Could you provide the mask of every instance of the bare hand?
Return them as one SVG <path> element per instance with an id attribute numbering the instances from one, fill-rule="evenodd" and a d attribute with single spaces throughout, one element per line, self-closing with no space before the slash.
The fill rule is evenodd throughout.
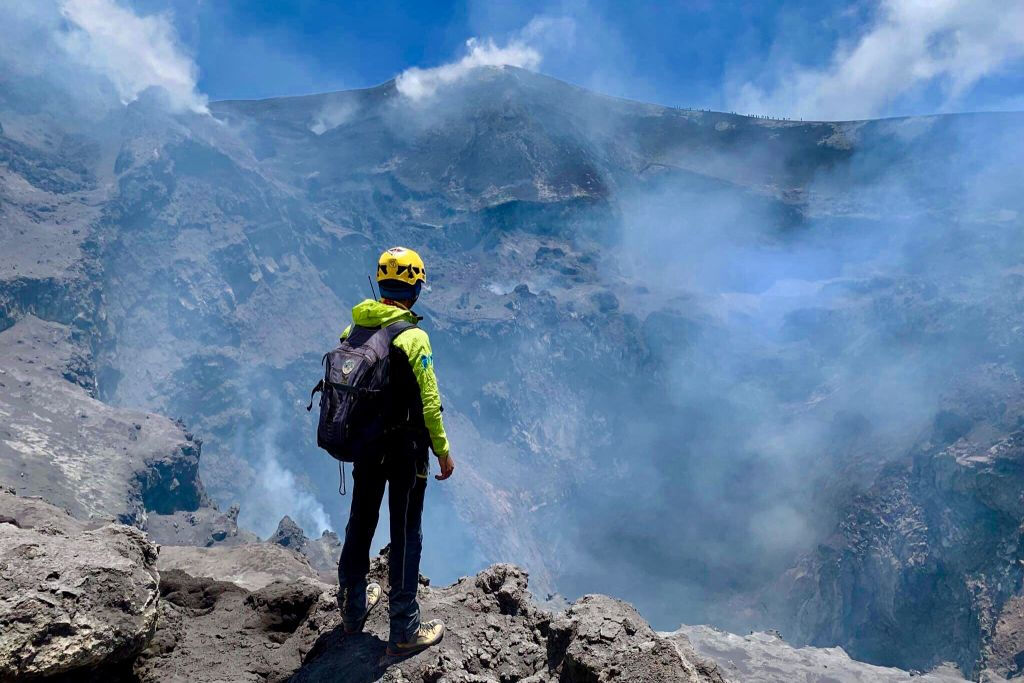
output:
<path id="1" fill-rule="evenodd" d="M 438 463 L 441 469 L 441 474 L 435 475 L 435 479 L 442 481 L 448 479 L 453 473 L 455 469 L 455 463 L 453 458 L 450 454 L 446 456 L 438 458 Z"/>

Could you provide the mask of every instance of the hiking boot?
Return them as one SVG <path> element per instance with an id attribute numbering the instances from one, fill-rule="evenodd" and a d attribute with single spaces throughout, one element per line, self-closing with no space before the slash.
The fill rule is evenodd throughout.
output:
<path id="1" fill-rule="evenodd" d="M 366 590 L 366 608 L 361 619 L 357 622 L 351 624 L 343 621 L 344 632 L 347 636 L 362 631 L 364 625 L 369 615 L 372 611 L 379 603 L 383 593 L 382 587 L 377 583 L 368 583 Z"/>
<path id="2" fill-rule="evenodd" d="M 441 620 L 431 620 L 420 625 L 414 637 L 407 642 L 390 642 L 387 647 L 386 653 L 391 656 L 406 656 L 418 653 L 442 641 L 445 631 L 445 626 Z"/>

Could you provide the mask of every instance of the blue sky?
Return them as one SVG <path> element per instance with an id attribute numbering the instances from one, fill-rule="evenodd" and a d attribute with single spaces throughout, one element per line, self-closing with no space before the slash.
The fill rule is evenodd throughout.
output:
<path id="1" fill-rule="evenodd" d="M 988 109 L 1024 109 L 1024 35 L 1020 0 L 892 0 L 739 1 L 618 2 L 610 0 L 567 0 L 508 2 L 431 2 L 291 0 L 130 0 L 130 6 L 141 15 L 168 11 L 182 43 L 199 67 L 198 89 L 211 99 L 258 98 L 372 86 L 413 67 L 429 68 L 461 58 L 467 38 L 491 39 L 500 47 L 519 40 L 540 54 L 538 71 L 614 95 L 674 105 L 792 116 L 817 115 L 835 118 Z"/>

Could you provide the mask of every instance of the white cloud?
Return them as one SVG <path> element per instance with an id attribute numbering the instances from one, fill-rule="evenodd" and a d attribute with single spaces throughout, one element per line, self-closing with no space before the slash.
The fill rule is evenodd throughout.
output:
<path id="1" fill-rule="evenodd" d="M 514 66 L 532 70 L 538 67 L 542 59 L 540 51 L 522 38 L 513 39 L 501 48 L 491 39 L 481 41 L 476 38 L 470 38 L 466 43 L 468 51 L 460 60 L 436 67 L 424 69 L 415 66 L 405 71 L 396 78 L 396 87 L 400 93 L 414 100 L 421 100 L 434 94 L 440 86 L 452 83 L 462 78 L 474 68 L 484 66 Z"/>
<path id="2" fill-rule="evenodd" d="M 823 119 L 845 119 L 866 118 L 888 113 L 891 105 L 898 100 L 930 86 L 938 86 L 948 107 L 980 80 L 1024 56 L 1024 3 L 1019 0 L 881 0 L 875 23 L 857 40 L 838 46 L 826 68 L 811 68 L 789 65 L 778 74 L 776 86 L 764 88 L 748 81 L 732 88 L 730 108 L 741 112 Z"/>
<path id="3" fill-rule="evenodd" d="M 185 53 L 168 15 L 139 16 L 114 0 L 60 0 L 60 11 L 70 26 L 59 38 L 60 44 L 74 59 L 99 72 L 113 83 L 123 103 L 134 101 L 140 93 L 151 87 L 158 87 L 166 91 L 171 106 L 174 110 L 207 113 L 207 98 L 197 90 L 198 70 L 193 60 Z"/>

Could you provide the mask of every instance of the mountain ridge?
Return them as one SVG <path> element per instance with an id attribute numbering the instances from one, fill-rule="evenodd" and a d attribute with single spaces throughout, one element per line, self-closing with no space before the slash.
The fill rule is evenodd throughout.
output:
<path id="1" fill-rule="evenodd" d="M 926 114 L 897 115 L 863 119 L 841 119 L 831 120 L 776 118 L 718 110 L 678 106 L 607 94 L 543 73 L 509 65 L 475 67 L 476 69 L 493 70 L 515 74 L 521 73 L 550 80 L 577 91 L 582 91 L 594 96 L 624 103 L 700 113 L 706 113 L 779 123 L 814 124 L 853 124 L 873 122 L 900 121 L 915 119 L 942 117 L 975 116 L 993 114 L 1024 115 L 1024 110 L 992 110 L 941 112 Z M 333 97 L 350 93 L 364 93 L 374 91 L 397 91 L 396 77 L 374 85 L 352 88 L 292 95 L 276 95 L 256 98 L 230 97 L 211 100 L 210 105 L 221 105 L 251 103 L 264 103 L 289 100 L 306 100 Z"/>

